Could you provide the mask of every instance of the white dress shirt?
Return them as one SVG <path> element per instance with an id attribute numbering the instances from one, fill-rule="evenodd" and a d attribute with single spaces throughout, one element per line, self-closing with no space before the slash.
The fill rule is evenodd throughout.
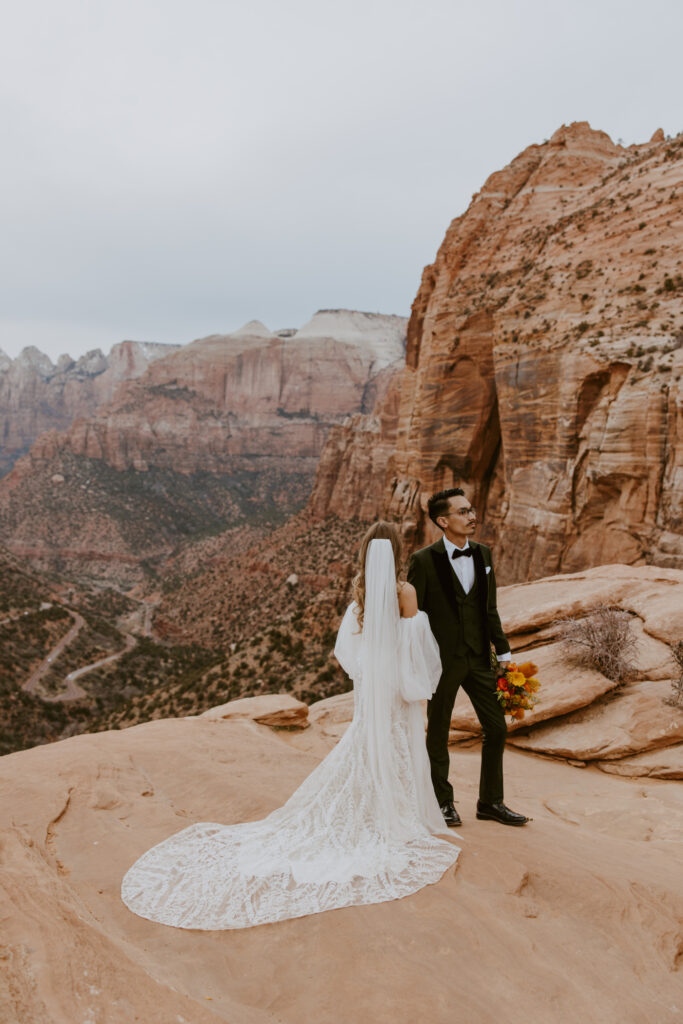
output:
<path id="1" fill-rule="evenodd" d="M 471 590 L 474 584 L 475 576 L 473 557 L 460 557 L 453 560 L 453 552 L 456 550 L 468 550 L 470 546 L 467 539 L 463 548 L 460 548 L 444 536 L 444 543 L 448 556 L 450 564 L 466 594 Z"/>
<path id="2" fill-rule="evenodd" d="M 462 548 L 459 548 L 444 535 L 443 540 L 450 564 L 454 572 L 467 595 L 474 585 L 475 576 L 474 563 L 473 557 L 460 557 L 453 559 L 453 552 L 456 550 L 465 550 L 470 547 L 468 539 Z M 498 662 L 506 662 L 511 660 L 511 653 L 496 654 Z M 486 567 L 487 575 L 491 568 Z"/>

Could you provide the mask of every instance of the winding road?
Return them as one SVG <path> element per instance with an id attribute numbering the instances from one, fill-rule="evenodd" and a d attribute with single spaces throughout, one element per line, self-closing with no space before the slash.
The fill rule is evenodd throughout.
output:
<path id="1" fill-rule="evenodd" d="M 125 648 L 72 671 L 64 677 L 65 689 L 58 694 L 50 695 L 40 692 L 40 682 L 66 647 L 73 642 L 85 624 L 85 620 L 79 613 L 69 609 L 74 622 L 69 630 L 58 642 L 23 684 L 21 688 L 24 692 L 31 694 L 46 702 L 50 703 L 77 700 L 87 696 L 87 692 L 77 683 L 78 679 L 101 666 L 112 663 L 134 648 L 138 640 L 132 633 L 125 633 Z M 152 635 L 152 618 L 156 603 L 142 601 L 141 606 L 141 623 L 143 635 L 147 637 Z"/>
<path id="2" fill-rule="evenodd" d="M 62 698 L 48 697 L 38 692 L 40 681 L 51 668 L 53 663 L 62 652 L 78 635 L 85 623 L 83 618 L 79 613 L 69 610 L 69 614 L 73 617 L 74 623 L 70 629 L 57 643 L 21 687 L 24 692 L 38 696 L 42 699 L 52 701 Z M 82 691 L 79 696 L 83 695 Z"/>
<path id="3" fill-rule="evenodd" d="M 119 651 L 100 659 L 95 662 L 72 671 L 64 677 L 64 683 L 67 688 L 58 695 L 42 696 L 43 700 L 48 702 L 63 701 L 79 699 L 87 695 L 86 691 L 75 682 L 78 678 L 100 667 L 116 660 L 136 646 L 137 641 L 134 636 L 127 634 L 125 647 Z"/>

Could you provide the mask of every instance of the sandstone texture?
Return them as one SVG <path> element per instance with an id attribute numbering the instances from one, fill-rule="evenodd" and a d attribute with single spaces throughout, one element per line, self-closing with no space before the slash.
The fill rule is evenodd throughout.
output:
<path id="1" fill-rule="evenodd" d="M 670 707 L 665 701 L 671 690 L 668 681 L 652 681 L 646 680 L 626 686 L 614 700 L 588 707 L 566 717 L 560 722 L 553 722 L 533 729 L 528 736 L 516 734 L 509 739 L 512 744 L 523 749 L 555 756 L 584 760 L 611 760 L 683 742 L 683 708 Z"/>
<path id="2" fill-rule="evenodd" d="M 309 708 L 309 720 L 326 735 L 338 740 L 345 732 L 352 720 L 354 709 L 354 698 L 353 691 L 345 692 L 313 703 Z"/>
<path id="3" fill-rule="evenodd" d="M 267 694 L 260 696 L 235 700 L 204 712 L 201 717 L 213 720 L 221 720 L 239 718 L 247 718 L 259 724 L 281 728 L 306 728 L 308 724 L 308 706 L 287 694 Z"/>
<path id="4" fill-rule="evenodd" d="M 353 513 L 353 494 L 379 493 L 371 448 L 394 449 L 383 464 L 382 497 L 367 518 L 380 513 L 401 520 L 410 543 L 417 546 L 436 538 L 425 511 L 428 494 L 446 486 L 463 485 L 480 515 L 483 541 L 495 541 L 500 582 L 530 579 L 616 561 L 683 568 L 683 384 L 683 276 L 679 242 L 683 226 L 683 139 L 654 136 L 650 143 L 623 148 L 583 122 L 561 127 L 546 143 L 529 146 L 504 169 L 491 175 L 465 212 L 451 223 L 434 263 L 425 269 L 409 322 L 406 364 L 400 378 L 398 415 L 386 416 L 384 433 L 370 420 L 358 420 L 344 435 L 336 433 L 323 453 L 313 506 L 317 515 Z M 366 468 L 365 486 L 358 467 Z"/>
<path id="5" fill-rule="evenodd" d="M 661 747 L 645 753 L 625 757 L 615 761 L 606 761 L 598 762 L 598 766 L 603 772 L 630 777 L 646 777 L 683 780 L 683 743 L 671 746 Z"/>
<path id="6" fill-rule="evenodd" d="M 196 821 L 235 822 L 260 818 L 282 804 L 335 741 L 316 728 L 281 733 L 245 720 L 198 718 L 163 720 L 120 731 L 78 737 L 0 758 L 3 872 L 0 881 L 0 910 L 3 922 L 0 997 L 3 1021 L 65 1024 L 88 1020 L 109 1024 L 207 1024 L 224 1020 L 244 1024 L 338 1024 L 339 1020 L 450 1024 L 493 1024 L 501 1019 L 501 1005 L 510 1024 L 614 1021 L 633 1024 L 651 1020 L 667 1024 L 680 1020 L 681 916 L 679 849 L 683 815 L 681 786 L 645 777 L 634 781 L 507 752 L 506 771 L 510 803 L 534 817 L 526 829 L 506 829 L 475 820 L 479 751 L 453 750 L 451 767 L 464 823 L 457 871 L 403 901 L 337 911 L 242 931 L 203 933 L 166 928 L 133 916 L 119 900 L 121 876 L 144 849 Z M 442 999 L 444 970 L 451 978 L 456 964 L 458 1001 Z"/>
<path id="7" fill-rule="evenodd" d="M 683 574 L 679 570 L 661 569 L 656 567 L 609 564 L 566 575 L 550 577 L 527 583 L 506 586 L 498 590 L 498 605 L 507 635 L 513 640 L 516 635 L 525 636 L 551 626 L 559 620 L 580 616 L 602 604 L 621 607 L 638 615 L 643 619 L 649 617 L 648 631 L 656 636 L 655 630 L 662 632 L 662 639 L 676 640 L 675 629 L 681 610 Z M 668 628 L 668 616 L 673 616 L 673 629 Z"/>
<path id="8" fill-rule="evenodd" d="M 651 566 L 611 565 L 500 589 L 503 626 L 524 648 L 515 657 L 539 663 L 542 704 L 511 732 L 505 757 L 506 801 L 534 819 L 524 830 L 506 829 L 474 818 L 481 752 L 473 718 L 456 706 L 450 772 L 463 822 L 459 865 L 436 885 L 398 902 L 338 911 L 240 932 L 199 933 L 165 928 L 135 917 L 119 901 L 120 880 L 129 866 L 149 846 L 195 821 L 240 822 L 262 817 L 282 804 L 342 736 L 354 715 L 352 691 L 311 703 L 277 692 L 239 699 L 186 718 L 168 718 L 114 731 L 83 735 L 0 757 L 1 920 L 0 1021 L 64 1024 L 82 1020 L 109 1024 L 232 1021 L 248 1024 L 337 1024 L 340 1020 L 410 1024 L 425 1018 L 438 1024 L 496 1024 L 505 1005 L 505 1022 L 672 1022 L 679 1020 L 683 942 L 679 852 L 683 831 L 683 710 L 667 704 L 671 680 L 638 677 L 666 664 L 666 606 L 675 619 L 683 572 Z M 568 611 L 581 618 L 603 602 L 629 610 L 641 642 L 635 677 L 618 689 L 596 671 L 578 669 L 557 635 L 557 623 Z M 340 608 L 340 593 L 331 589 L 344 564 L 326 558 L 327 578 L 319 568 L 283 562 L 263 543 L 249 555 L 264 581 L 274 560 L 283 587 L 308 594 L 323 628 Z M 466 982 L 459 984 L 457 1004 L 441 999 L 443 972 L 456 965 Z M 298 671 L 298 656 L 277 625 L 280 658 Z M 210 593 L 208 576 L 197 584 Z M 301 983 L 304 964 L 314 965 Z M 275 591 L 273 610 L 283 602 Z"/>
<path id="9" fill-rule="evenodd" d="M 147 342 L 125 341 L 113 346 L 107 357 L 98 348 L 75 360 L 64 354 L 54 365 L 49 357 L 34 347 L 25 348 L 17 358 L 11 359 L 0 350 L 0 435 L 2 442 L 0 453 L 0 475 L 8 472 L 18 457 L 26 453 L 38 436 L 46 431 L 67 429 L 75 419 L 94 415 L 99 407 L 112 399 L 120 383 L 137 378 L 143 374 L 151 362 L 172 352 L 177 346 Z"/>

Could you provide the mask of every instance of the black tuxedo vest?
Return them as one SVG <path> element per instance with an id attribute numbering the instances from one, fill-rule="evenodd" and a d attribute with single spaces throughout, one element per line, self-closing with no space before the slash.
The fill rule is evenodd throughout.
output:
<path id="1" fill-rule="evenodd" d="M 458 608 L 457 625 L 453 639 L 453 652 L 458 655 L 465 655 L 469 650 L 476 654 L 484 654 L 488 641 L 488 634 L 485 635 L 482 621 L 480 599 L 478 589 L 479 585 L 477 579 L 467 595 L 449 565 L 449 570 L 453 575 L 453 587 Z"/>

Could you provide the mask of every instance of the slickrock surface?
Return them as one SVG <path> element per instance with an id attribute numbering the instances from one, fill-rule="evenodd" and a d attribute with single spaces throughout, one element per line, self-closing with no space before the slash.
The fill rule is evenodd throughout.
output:
<path id="1" fill-rule="evenodd" d="M 683 744 L 678 744 L 673 746 L 661 747 L 643 754 L 625 757 L 619 760 L 599 762 L 598 766 L 603 772 L 637 778 L 644 776 L 666 779 L 683 779 Z"/>
<path id="2" fill-rule="evenodd" d="M 635 613 L 645 622 L 647 631 L 659 639 L 674 643 L 683 633 L 677 626 L 683 621 L 683 573 L 679 570 L 663 569 L 651 566 L 632 566 L 615 563 L 603 565 L 575 573 L 544 578 L 531 582 L 501 587 L 498 592 L 498 605 L 508 638 L 527 634 L 551 625 L 560 619 L 578 617 L 602 604 L 617 606 Z"/>
<path id="3" fill-rule="evenodd" d="M 531 660 L 538 664 L 542 686 L 539 703 L 523 720 L 509 723 L 510 743 L 528 750 L 570 759 L 603 761 L 671 746 L 683 740 L 683 708 L 675 708 L 666 703 L 676 670 L 669 646 L 683 636 L 678 623 L 683 621 L 683 572 L 646 566 L 605 565 L 579 573 L 500 588 L 499 604 L 502 620 L 514 646 L 515 634 L 524 638 L 525 648 L 512 654 L 518 662 Z M 544 644 L 549 633 L 558 635 L 558 619 L 585 617 L 601 603 L 633 613 L 632 629 L 638 641 L 629 682 L 615 691 L 613 683 L 596 671 L 577 666 L 569 650 L 561 643 Z M 481 732 L 466 695 L 458 695 L 453 717 L 453 728 L 470 734 Z M 650 774 L 676 778 L 677 754 L 669 770 L 667 757 L 661 755 L 639 769 L 623 767 L 623 774 Z M 535 630 L 541 639 L 541 646 L 534 645 Z"/>
<path id="4" fill-rule="evenodd" d="M 683 708 L 670 707 L 665 701 L 672 690 L 668 681 L 653 681 L 647 680 L 628 685 L 612 700 L 580 710 L 557 721 L 533 729 L 528 736 L 516 734 L 509 741 L 520 748 L 550 755 L 583 760 L 614 759 L 683 742 Z"/>
<path id="5" fill-rule="evenodd" d="M 54 365 L 49 357 L 34 347 L 27 347 L 13 360 L 0 350 L 0 436 L 3 440 L 0 452 L 0 474 L 7 472 L 19 456 L 24 454 L 39 435 L 49 430 L 66 430 L 76 418 L 92 416 L 100 406 L 110 401 L 120 383 L 141 376 L 152 361 L 170 353 L 177 346 L 147 342 L 125 341 L 113 346 L 107 357 L 98 348 L 75 360 L 64 354 Z"/>
<path id="6" fill-rule="evenodd" d="M 213 720 L 222 720 L 240 718 L 248 718 L 260 724 L 273 727 L 304 728 L 308 727 L 308 706 L 287 694 L 267 694 L 260 696 L 235 700 L 203 712 L 201 717 Z"/>
<path id="7" fill-rule="evenodd" d="M 353 717 L 354 703 L 353 691 L 344 693 L 335 695 L 315 702 L 309 708 L 309 721 L 318 727 L 325 735 L 338 740 L 347 729 Z"/>
<path id="8" fill-rule="evenodd" d="M 299 331 L 273 333 L 255 320 L 232 334 L 202 338 L 150 364 L 145 372 L 121 386 L 110 403 L 98 409 L 97 415 L 80 418 L 65 432 L 50 431 L 41 435 L 0 484 L 0 535 L 11 550 L 42 568 L 129 584 L 140 580 L 147 564 L 157 563 L 186 539 L 247 523 L 273 525 L 302 508 L 310 494 L 318 458 L 331 427 L 343 423 L 348 416 L 370 411 L 387 390 L 394 369 L 404 361 L 406 318 L 341 310 L 320 311 Z"/>
<path id="9" fill-rule="evenodd" d="M 435 885 L 399 902 L 347 909 L 243 931 L 203 933 L 166 928 L 133 916 L 119 900 L 121 875 L 147 847 L 195 821 L 235 822 L 259 818 L 281 804 L 335 742 L 314 726 L 302 732 L 276 732 L 250 721 L 202 718 L 157 721 L 119 732 L 81 736 L 0 759 L 2 826 L 0 1018 L 4 1023 L 195 1024 L 224 1021 L 245 1024 L 339 1024 L 339 1020 L 410 1024 L 422 1019 L 444 1024 L 542 1021 L 547 1024 L 657 1021 L 666 1024 L 680 1020 L 683 946 L 679 851 L 683 817 L 682 789 L 677 783 L 646 779 L 630 780 L 537 759 L 513 750 L 506 754 L 507 800 L 535 819 L 525 829 L 510 829 L 474 819 L 479 751 L 454 750 L 451 771 L 463 820 L 459 865 Z"/>
<path id="10" fill-rule="evenodd" d="M 510 582 L 615 561 L 683 567 L 682 385 L 683 359 L 683 266 L 679 248 L 683 223 L 683 136 L 668 141 L 658 132 L 649 143 L 623 148 L 584 122 L 561 127 L 547 142 L 530 146 L 502 170 L 491 175 L 465 212 L 451 223 L 434 263 L 426 268 L 412 310 L 398 416 L 387 418 L 384 435 L 369 421 L 359 421 L 344 435 L 334 434 L 323 453 L 312 507 L 317 514 L 354 514 L 353 494 L 379 491 L 368 449 L 378 445 L 393 451 L 384 464 L 383 495 L 368 518 L 380 512 L 400 518 L 410 539 L 418 545 L 436 537 L 424 510 L 428 494 L 443 487 L 465 484 L 484 524 L 483 538 L 497 541 L 499 581 Z M 357 469 L 366 465 L 365 487 Z"/>

